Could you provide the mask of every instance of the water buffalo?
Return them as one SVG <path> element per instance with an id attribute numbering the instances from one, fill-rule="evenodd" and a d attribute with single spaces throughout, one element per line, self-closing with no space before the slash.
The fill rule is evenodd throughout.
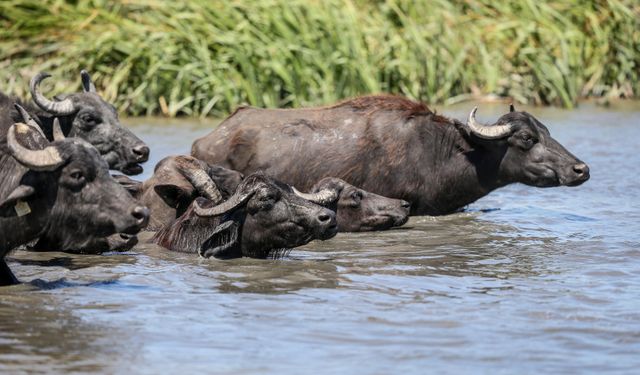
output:
<path id="1" fill-rule="evenodd" d="M 183 215 L 155 234 L 152 240 L 161 246 L 174 251 L 197 253 L 204 257 L 214 257 L 222 259 L 242 257 L 266 258 L 275 251 L 301 246 L 315 239 L 327 240 L 337 233 L 337 226 L 334 212 L 300 197 L 293 192 L 292 188 L 259 172 L 247 176 L 228 200 L 218 204 L 201 197 L 197 198 Z"/>
<path id="2" fill-rule="evenodd" d="M 52 140 L 53 119 L 58 117 L 63 132 L 66 136 L 82 138 L 96 147 L 111 169 L 117 169 L 128 175 L 140 174 L 143 170 L 140 163 L 147 162 L 149 155 L 149 148 L 129 130 L 121 126 L 116 109 L 110 104 L 104 101 L 97 93 L 88 73 L 84 69 L 81 73 L 83 92 L 61 96 L 58 100 L 50 100 L 41 94 L 39 87 L 40 83 L 50 75 L 46 73 L 39 73 L 30 82 L 30 89 L 33 100 L 37 106 L 25 105 L 30 113 L 34 114 L 37 122 L 39 122 L 48 139 Z M 13 110 L 13 104 L 18 101 L 0 93 L 0 118 L 10 119 L 14 122 L 22 121 L 20 114 Z"/>
<path id="3" fill-rule="evenodd" d="M 17 280 L 4 261 L 5 254 L 15 247 L 43 236 L 53 239 L 67 248 L 83 247 L 97 237 L 106 237 L 117 232 L 135 234 L 146 225 L 148 218 L 148 209 L 138 204 L 108 173 L 108 167 L 95 148 L 79 138 L 55 139 L 51 144 L 37 131 L 29 125 L 18 123 L 0 129 L 0 161 L 2 176 L 0 186 L 0 285 L 16 284 Z M 55 129 L 60 126 L 54 121 Z M 57 130 L 57 138 L 62 133 Z"/>
<path id="4" fill-rule="evenodd" d="M 128 190 L 133 196 L 150 209 L 151 214 L 147 230 L 158 230 L 184 213 L 196 197 L 201 196 L 213 201 L 217 201 L 228 198 L 235 190 L 244 177 L 241 173 L 213 165 L 209 165 L 190 156 L 180 155 L 163 158 L 155 167 L 153 176 L 143 182 L 138 182 L 123 176 L 115 176 L 116 180 Z"/>
<path id="5" fill-rule="evenodd" d="M 330 209 L 336 213 L 338 228 L 338 232 L 352 232 L 384 230 L 405 224 L 408 220 L 410 205 L 407 201 L 384 197 L 358 188 L 338 178 L 327 177 L 315 184 L 311 189 L 311 193 L 307 194 L 296 192 L 300 196 Z"/>
<path id="6" fill-rule="evenodd" d="M 158 230 L 184 213 L 194 199 L 200 196 L 215 202 L 221 199 L 227 199 L 235 190 L 244 177 L 241 173 L 218 166 L 205 163 L 190 156 L 180 155 L 165 157 L 156 165 L 153 176 L 143 183 L 131 179 L 125 176 L 114 176 L 135 197 L 152 210 L 147 230 Z M 348 232 L 375 230 L 383 230 L 395 226 L 403 225 L 408 220 L 409 202 L 383 197 L 357 188 L 340 179 L 327 178 L 314 185 L 310 194 L 301 193 L 294 189 L 296 193 L 304 198 L 326 207 L 336 212 L 338 231 Z M 222 196 L 217 196 L 217 190 Z"/>
<path id="7" fill-rule="evenodd" d="M 234 191 L 244 176 L 238 172 L 215 166 L 210 166 L 190 156 L 181 155 L 166 157 L 157 164 L 153 176 L 144 182 L 137 181 L 123 175 L 113 175 L 114 179 L 142 204 L 150 209 L 149 222 L 145 229 L 151 231 L 157 231 L 184 213 L 196 197 L 201 196 L 216 201 L 228 198 Z M 81 248 L 68 249 L 46 237 L 41 237 L 35 245 L 30 247 L 31 250 L 38 251 L 62 250 L 66 252 L 91 254 L 115 251 L 128 251 L 138 243 L 138 237 L 122 233 L 103 238 L 96 238 Z"/>
<path id="8" fill-rule="evenodd" d="M 361 97 L 326 107 L 287 110 L 244 107 L 238 109 L 209 134 L 195 141 L 192 147 L 192 155 L 208 163 L 217 164 L 246 173 L 262 170 L 284 182 L 305 190 L 321 178 L 333 176 L 380 195 L 402 199 L 411 202 L 411 213 L 415 215 L 440 215 L 455 212 L 499 187 L 518 182 L 537 187 L 578 186 L 589 179 L 589 168 L 550 136 L 548 129 L 530 113 L 512 110 L 489 127 L 476 122 L 474 109 L 465 123 L 438 115 L 424 104 L 396 96 L 379 95 Z"/>

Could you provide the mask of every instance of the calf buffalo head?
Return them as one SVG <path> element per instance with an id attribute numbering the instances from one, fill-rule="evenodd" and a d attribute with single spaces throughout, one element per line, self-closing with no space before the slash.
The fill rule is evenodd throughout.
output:
<path id="1" fill-rule="evenodd" d="M 303 245 L 314 239 L 324 240 L 332 237 L 338 232 L 334 212 L 297 196 L 288 185 L 278 182 L 260 173 L 254 173 L 243 180 L 231 197 L 222 203 L 216 204 L 204 198 L 197 198 L 187 212 L 169 226 L 157 233 L 155 241 L 165 247 L 179 251 L 197 251 L 202 257 L 231 258 L 246 256 L 260 258 L 265 258 L 274 250 L 291 248 Z"/>
<path id="2" fill-rule="evenodd" d="M 496 155 L 500 160 L 500 164 L 497 179 L 503 183 L 520 182 L 528 185 L 541 187 L 566 186 L 578 186 L 589 179 L 589 169 L 587 165 L 569 152 L 551 136 L 547 127 L 527 112 L 516 111 L 512 105 L 510 112 L 502 116 L 492 127 L 479 124 L 475 117 L 477 107 L 472 110 L 467 121 L 467 127 L 473 143 L 485 148 Z"/>
<path id="3" fill-rule="evenodd" d="M 7 134 L 7 149 L 14 159 L 28 169 L 19 177 L 19 184 L 0 205 L 0 215 L 4 217 L 26 216 L 28 224 L 42 229 L 39 234 L 46 236 L 67 249 L 84 247 L 95 238 L 108 236 L 117 232 L 122 233 L 135 234 L 146 225 L 148 218 L 148 209 L 138 204 L 108 173 L 108 166 L 93 146 L 81 139 L 75 138 L 58 139 L 50 144 L 29 125 L 18 123 L 10 127 Z M 35 149 L 24 146 L 38 143 L 45 146 Z M 54 120 L 54 128 L 60 126 Z"/>
<path id="4" fill-rule="evenodd" d="M 128 175 L 139 174 L 143 170 L 140 164 L 148 160 L 149 148 L 129 130 L 121 126 L 116 109 L 99 96 L 87 72 L 83 70 L 81 73 L 83 92 L 66 95 L 60 100 L 50 100 L 40 93 L 39 88 L 40 82 L 51 75 L 44 73 L 39 73 L 30 81 L 30 88 L 33 100 L 40 108 L 50 114 L 59 118 L 64 132 L 67 136 L 82 138 L 96 147 L 102 156 L 108 163 L 110 168 L 119 170 Z"/>
<path id="5" fill-rule="evenodd" d="M 358 188 L 338 178 L 329 177 L 323 179 L 314 185 L 310 194 L 301 193 L 296 191 L 299 196 L 324 206 L 336 212 L 338 230 L 342 232 L 350 232 L 383 230 L 402 225 L 406 223 L 408 219 L 410 204 L 403 200 L 388 198 Z"/>

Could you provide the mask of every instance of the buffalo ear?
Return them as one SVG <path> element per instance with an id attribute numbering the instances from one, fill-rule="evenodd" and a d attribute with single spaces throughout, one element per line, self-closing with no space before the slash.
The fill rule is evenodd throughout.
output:
<path id="1" fill-rule="evenodd" d="M 237 221 L 230 219 L 217 226 L 212 234 L 202 245 L 198 251 L 200 256 L 206 258 L 213 257 L 221 259 L 237 258 L 241 256 L 238 238 L 240 225 Z"/>
<path id="2" fill-rule="evenodd" d="M 112 179 L 113 178 L 122 186 L 134 197 L 138 197 L 138 196 L 141 191 L 143 182 L 138 181 L 130 178 L 124 175 L 112 175 Z"/>
<path id="3" fill-rule="evenodd" d="M 24 202 L 25 199 L 31 196 L 35 193 L 35 189 L 31 186 L 25 185 L 18 185 L 4 201 L 0 203 L 0 217 L 8 217 L 23 216 L 31 212 L 31 210 L 27 202 Z"/>
<path id="4" fill-rule="evenodd" d="M 155 192 L 161 197 L 166 204 L 172 208 L 177 208 L 183 201 L 191 199 L 192 191 L 186 190 L 185 188 L 172 184 L 162 184 L 154 186 Z"/>

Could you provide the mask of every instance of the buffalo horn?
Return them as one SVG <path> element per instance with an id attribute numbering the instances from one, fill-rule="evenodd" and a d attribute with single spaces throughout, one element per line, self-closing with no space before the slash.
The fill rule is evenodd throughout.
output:
<path id="1" fill-rule="evenodd" d="M 30 126 L 36 130 L 46 139 L 46 137 L 42 129 L 22 106 L 16 103 L 13 105 L 20 114 L 24 122 L 25 123 Z"/>
<path id="2" fill-rule="evenodd" d="M 92 81 L 91 80 L 89 73 L 85 70 L 83 69 L 81 72 L 81 78 L 84 92 L 85 91 L 86 92 L 97 93 L 96 88 Z"/>
<path id="3" fill-rule="evenodd" d="M 515 112 L 515 108 L 513 103 L 510 103 L 510 112 Z"/>
<path id="4" fill-rule="evenodd" d="M 300 197 L 307 200 L 320 205 L 324 205 L 330 203 L 334 201 L 338 198 L 338 194 L 335 190 L 331 189 L 324 189 L 319 191 L 315 193 L 303 193 L 299 191 L 294 187 L 292 185 L 293 192 Z"/>
<path id="5" fill-rule="evenodd" d="M 200 206 L 198 200 L 194 201 L 194 210 L 197 216 L 206 217 L 217 216 L 225 213 L 232 210 L 245 202 L 253 195 L 256 190 L 256 187 L 247 192 L 240 192 L 236 191 L 228 200 L 221 203 L 213 207 L 209 208 L 204 208 Z"/>
<path id="6" fill-rule="evenodd" d="M 61 101 L 52 101 L 46 98 L 40 93 L 39 88 L 40 82 L 51 75 L 47 73 L 41 72 L 36 75 L 30 82 L 30 89 L 32 97 L 35 103 L 44 110 L 55 115 L 62 116 L 71 114 L 75 112 L 75 107 L 72 101 L 68 98 Z"/>
<path id="7" fill-rule="evenodd" d="M 215 204 L 221 201 L 222 197 L 219 190 L 214 182 L 208 174 L 198 165 L 197 161 L 193 160 L 185 165 L 180 165 L 180 172 L 196 189 L 202 196 L 210 200 Z"/>
<path id="8" fill-rule="evenodd" d="M 22 123 L 17 123 L 10 127 L 7 134 L 7 145 L 13 157 L 19 162 L 30 169 L 38 171 L 49 171 L 54 170 L 64 163 L 65 161 L 55 147 L 49 146 L 42 150 L 31 150 L 21 145 L 16 138 L 16 131 L 19 133 L 25 133 L 29 131 L 29 126 Z"/>
<path id="9" fill-rule="evenodd" d="M 470 113 L 468 118 L 467 125 L 470 129 L 472 133 L 481 138 L 488 139 L 497 139 L 502 138 L 508 136 L 511 132 L 511 126 L 510 124 L 495 126 L 486 126 L 482 125 L 477 122 L 475 117 L 478 107 L 476 106 Z"/>
<path id="10" fill-rule="evenodd" d="M 53 123 L 53 137 L 54 141 L 60 141 L 65 139 L 66 138 L 64 134 L 61 129 L 60 123 L 58 118 L 54 118 Z"/>

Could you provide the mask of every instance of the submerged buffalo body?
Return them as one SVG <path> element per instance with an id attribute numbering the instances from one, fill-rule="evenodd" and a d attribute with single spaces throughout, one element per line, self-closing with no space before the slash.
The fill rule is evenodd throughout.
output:
<path id="1" fill-rule="evenodd" d="M 6 253 L 16 247 L 42 236 L 47 237 L 67 248 L 82 247 L 100 237 L 106 237 L 117 232 L 135 234 L 147 223 L 148 209 L 138 204 L 108 173 L 108 167 L 95 148 L 83 140 L 75 138 L 58 139 L 50 144 L 39 131 L 28 125 L 20 123 L 0 128 L 0 286 L 18 283 L 3 259 Z"/>
<path id="2" fill-rule="evenodd" d="M 454 212 L 498 188 L 513 183 L 542 187 L 579 185 L 589 179 L 589 168 L 552 138 L 547 128 L 529 113 L 513 110 L 500 117 L 492 127 L 477 123 L 474 110 L 466 123 L 437 115 L 424 104 L 395 96 L 368 96 L 347 101 L 328 107 L 285 110 L 274 109 L 240 108 L 210 133 L 193 144 L 192 155 L 209 163 L 222 165 L 246 174 L 259 170 L 303 190 L 309 190 L 315 181 L 332 176 L 340 178 L 358 187 L 384 196 L 403 199 L 411 203 L 411 214 L 438 215 Z"/>
<path id="3" fill-rule="evenodd" d="M 42 80 L 50 76 L 45 73 L 40 73 L 31 80 L 30 87 L 33 100 L 37 106 L 25 105 L 28 111 L 33 114 L 49 140 L 53 139 L 53 119 L 58 117 L 63 132 L 66 136 L 82 138 L 96 147 L 111 169 L 117 169 L 128 175 L 140 174 L 143 170 L 140 164 L 147 161 L 149 156 L 149 148 L 137 137 L 130 131 L 121 125 L 115 108 L 99 96 L 87 72 L 82 71 L 81 75 L 83 87 L 83 92 L 66 95 L 59 100 L 50 100 L 40 93 L 39 86 Z M 22 116 L 12 108 L 16 100 L 0 94 L 0 121 L 12 123 L 22 121 Z"/>
<path id="4" fill-rule="evenodd" d="M 288 185 L 280 183 L 261 173 L 254 173 L 243 180 L 231 197 L 222 203 L 216 204 L 204 198 L 198 197 L 185 213 L 155 235 L 153 241 L 161 246 L 174 251 L 199 253 L 202 257 L 214 257 L 224 259 L 242 257 L 266 258 L 275 251 L 301 246 L 315 239 L 325 240 L 334 236 L 338 230 L 334 212 L 300 197 Z"/>

